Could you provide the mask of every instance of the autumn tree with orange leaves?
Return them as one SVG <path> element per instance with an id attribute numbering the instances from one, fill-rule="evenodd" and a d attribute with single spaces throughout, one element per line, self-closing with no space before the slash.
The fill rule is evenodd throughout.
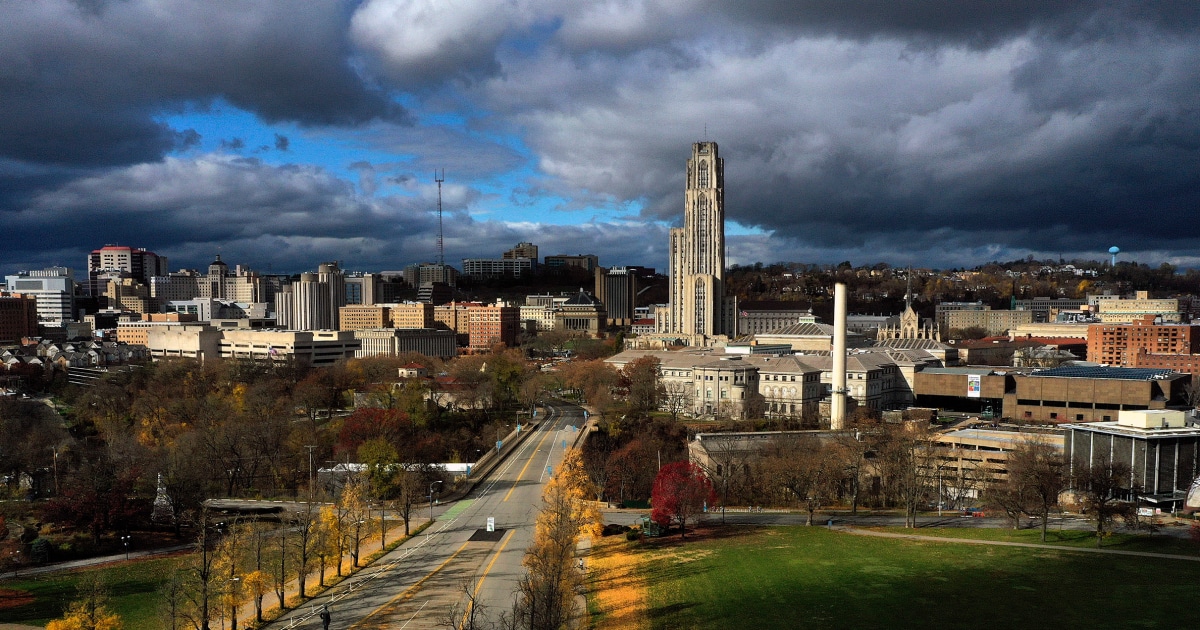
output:
<path id="1" fill-rule="evenodd" d="M 582 584 L 583 574 L 575 568 L 574 560 L 576 544 L 581 535 L 598 535 L 602 516 L 596 503 L 589 501 L 595 491 L 585 470 L 579 451 L 572 449 L 565 456 L 558 472 L 547 485 L 543 493 L 543 508 L 536 521 L 534 542 L 527 551 L 523 563 L 528 571 L 518 584 L 520 599 L 517 615 L 520 626 L 538 630 L 556 630 L 564 626 L 574 611 L 576 589 Z"/>

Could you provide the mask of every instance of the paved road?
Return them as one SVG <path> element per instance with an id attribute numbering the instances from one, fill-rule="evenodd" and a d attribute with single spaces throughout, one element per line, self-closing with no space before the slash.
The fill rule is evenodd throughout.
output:
<path id="1" fill-rule="evenodd" d="M 804 525 L 808 517 L 805 513 L 780 510 L 768 510 L 761 512 L 749 512 L 742 508 L 725 512 L 725 522 L 733 525 L 789 526 Z M 944 516 L 922 513 L 917 520 L 917 529 L 938 527 L 1002 529 L 1011 527 L 1011 522 L 1005 518 L 989 517 L 985 518 L 960 516 L 956 513 L 947 512 Z M 826 525 L 832 517 L 834 526 L 872 527 L 903 527 L 905 523 L 904 516 L 897 514 L 874 514 L 864 513 L 854 516 L 844 513 L 827 513 L 817 512 L 813 522 L 818 525 Z M 1062 518 L 1051 517 L 1049 526 L 1050 530 L 1094 531 L 1095 521 L 1078 515 L 1068 515 Z M 641 524 L 641 516 L 649 514 L 649 510 L 604 510 L 605 522 L 626 525 Z M 1187 527 L 1175 526 L 1164 526 L 1159 534 L 1185 538 L 1190 535 Z M 718 511 L 702 516 L 706 523 L 720 523 L 722 518 Z M 1022 528 L 1040 528 L 1040 522 L 1022 518 Z M 1145 534 L 1145 530 L 1135 531 L 1118 524 L 1115 531 Z"/>
<path id="2" fill-rule="evenodd" d="M 521 559 L 531 540 L 543 485 L 549 479 L 548 468 L 558 465 L 567 446 L 574 440 L 584 421 L 584 411 L 579 407 L 555 403 L 541 426 L 470 496 L 449 506 L 443 506 L 434 524 L 423 533 L 325 595 L 282 617 L 268 628 L 321 628 L 317 613 L 324 604 L 329 606 L 332 618 L 331 629 L 401 628 L 408 630 L 441 627 L 452 605 L 464 603 L 462 585 L 469 581 L 487 615 L 495 616 L 511 607 L 517 582 L 522 574 Z M 470 540 L 485 533 L 488 516 L 494 518 L 496 531 L 490 540 Z"/>

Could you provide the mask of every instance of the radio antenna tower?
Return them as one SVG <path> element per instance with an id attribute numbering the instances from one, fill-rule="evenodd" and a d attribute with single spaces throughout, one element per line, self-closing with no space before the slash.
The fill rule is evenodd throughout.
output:
<path id="1" fill-rule="evenodd" d="M 437 206 L 438 222 L 437 251 L 438 249 L 438 262 L 439 268 L 444 268 L 444 251 L 443 228 L 442 188 L 442 184 L 445 180 L 443 167 L 440 176 L 436 169 L 434 175 L 434 179 L 437 184 L 438 192 Z"/>

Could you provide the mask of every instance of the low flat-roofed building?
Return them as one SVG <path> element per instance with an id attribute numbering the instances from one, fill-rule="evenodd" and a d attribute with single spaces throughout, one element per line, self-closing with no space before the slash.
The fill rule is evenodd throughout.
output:
<path id="1" fill-rule="evenodd" d="M 962 331 L 974 328 L 983 329 L 987 335 L 997 335 L 1002 334 L 1015 327 L 1034 322 L 1034 311 L 1006 310 L 957 310 L 945 312 L 947 332 L 957 330 Z"/>
<path id="2" fill-rule="evenodd" d="M 1074 338 L 1086 341 L 1088 337 L 1088 322 L 1051 322 L 1049 323 L 1030 323 L 1014 326 L 1007 331 L 1007 335 L 1011 338 L 1040 337 L 1067 338 Z"/>
<path id="3" fill-rule="evenodd" d="M 353 358 L 361 345 L 353 331 L 297 331 L 230 329 L 221 331 L 220 354 L 222 358 L 249 358 L 259 360 L 284 360 L 290 358 L 315 366 L 330 365 L 342 359 Z"/>
<path id="4" fill-rule="evenodd" d="M 766 333 L 795 324 L 810 323 L 816 323 L 816 319 L 811 310 L 811 303 L 807 302 L 770 300 L 772 301 L 739 301 L 738 306 L 739 310 L 737 335 L 746 335 L 762 333 Z"/>
<path id="5" fill-rule="evenodd" d="M 409 352 L 416 352 L 428 356 L 446 359 L 457 355 L 456 335 L 453 331 L 429 328 L 413 329 L 391 329 L 359 330 L 353 332 L 362 345 L 356 353 L 357 357 L 382 356 L 395 356 Z"/>
<path id="6" fill-rule="evenodd" d="M 1102 323 L 1129 323 L 1143 319 L 1147 315 L 1159 317 L 1163 323 L 1178 323 L 1182 321 L 1182 316 L 1179 300 L 1174 298 L 1162 299 L 1151 299 L 1146 291 L 1138 291 L 1134 299 L 1110 299 L 1100 300 L 1097 304 L 1098 315 Z"/>
<path id="7" fill-rule="evenodd" d="M 146 329 L 146 345 L 153 359 L 174 358 L 188 358 L 203 361 L 221 356 L 220 347 L 223 332 L 208 324 L 182 324 L 173 326 L 162 326 Z"/>
<path id="8" fill-rule="evenodd" d="M 966 428 L 938 434 L 933 438 L 937 449 L 935 457 L 937 471 L 931 471 L 931 475 L 940 478 L 943 491 L 943 500 L 953 505 L 964 499 L 978 498 L 987 487 L 1007 480 L 1009 455 L 1015 448 L 1033 441 L 1040 441 L 1061 453 L 1063 449 L 1063 432 L 1055 430 L 1019 430 L 1014 427 L 1009 429 L 987 428 Z"/>
<path id="9" fill-rule="evenodd" d="M 1051 369 L 1038 370 L 1014 376 L 1013 389 L 1005 394 L 1004 416 L 1015 419 L 1054 423 L 1108 421 L 1115 420 L 1119 411 L 1127 410 L 1160 410 L 1183 404 L 1183 388 L 1190 380 L 1189 376 L 1165 370 L 1105 367 L 1065 366 Z"/>
<path id="10" fill-rule="evenodd" d="M 1070 471 L 1070 478 L 1075 478 L 1093 466 L 1118 462 L 1129 467 L 1130 475 L 1121 498 L 1145 502 L 1168 509 L 1180 506 L 1184 501 L 1190 488 L 1200 475 L 1200 427 L 1188 424 L 1184 412 L 1171 410 L 1119 411 L 1115 421 L 1067 424 L 1064 456 Z"/>
<path id="11" fill-rule="evenodd" d="M 523 305 L 519 307 L 521 321 L 526 324 L 532 323 L 535 330 L 543 332 L 554 330 L 555 326 L 555 308 L 551 306 L 540 306 Z"/>
<path id="12" fill-rule="evenodd" d="M 794 351 L 807 352 L 828 352 L 832 351 L 834 327 L 826 324 L 806 322 L 793 324 L 768 331 L 752 335 L 748 338 L 739 339 L 738 342 L 752 342 L 758 344 L 772 345 L 785 344 L 790 346 Z M 856 333 L 847 332 L 847 348 L 859 348 L 871 345 L 871 341 Z"/>
<path id="13" fill-rule="evenodd" d="M 984 367 L 945 367 L 941 368 L 926 368 L 914 374 L 914 393 L 916 406 L 953 411 L 998 416 L 1002 414 L 1005 394 L 1010 388 L 1015 387 L 1014 374 L 1011 370 L 1000 370 Z"/>

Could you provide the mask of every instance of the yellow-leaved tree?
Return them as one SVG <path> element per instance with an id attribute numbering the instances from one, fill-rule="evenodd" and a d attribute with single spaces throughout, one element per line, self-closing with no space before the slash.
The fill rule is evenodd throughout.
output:
<path id="1" fill-rule="evenodd" d="M 518 584 L 520 595 L 520 617 L 529 619 L 531 628 L 542 629 L 562 628 L 572 617 L 575 604 L 575 593 L 582 583 L 583 573 L 576 569 L 574 560 L 576 545 L 581 534 L 596 534 L 601 526 L 601 514 L 597 504 L 587 499 L 595 493 L 578 451 L 573 449 L 566 454 L 557 472 L 548 483 L 543 493 L 543 508 L 536 519 L 534 540 L 522 562 L 528 571 Z"/>
<path id="2" fill-rule="evenodd" d="M 124 627 L 121 618 L 106 607 L 107 592 L 99 578 L 84 581 L 79 585 L 78 598 L 69 604 L 62 618 L 50 621 L 47 625 L 47 630 L 120 630 Z"/>

